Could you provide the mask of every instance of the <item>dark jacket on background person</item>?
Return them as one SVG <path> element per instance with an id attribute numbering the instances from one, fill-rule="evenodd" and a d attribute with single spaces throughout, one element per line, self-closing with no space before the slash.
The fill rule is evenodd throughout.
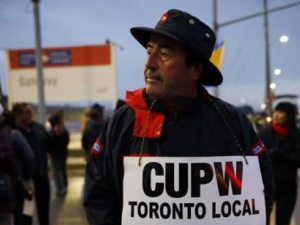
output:
<path id="1" fill-rule="evenodd" d="M 33 176 L 35 161 L 34 153 L 26 140 L 22 134 L 19 130 L 13 129 L 11 132 L 11 142 L 12 146 L 16 153 L 17 165 L 17 172 L 19 179 L 26 180 L 31 179 Z"/>
<path id="2" fill-rule="evenodd" d="M 103 129 L 104 125 L 104 121 L 89 120 L 85 129 L 82 135 L 81 143 L 83 148 L 87 155 L 89 155 L 93 145 Z"/>
<path id="3" fill-rule="evenodd" d="M 34 121 L 29 125 L 29 128 L 27 129 L 18 128 L 24 136 L 27 141 L 31 147 L 34 153 L 35 159 L 35 166 L 33 179 L 35 200 L 39 222 L 40 224 L 47 225 L 49 224 L 50 200 L 50 186 L 48 172 L 48 158 L 47 153 L 48 151 L 50 138 L 44 126 Z"/>
<path id="4" fill-rule="evenodd" d="M 68 180 L 67 171 L 68 143 L 69 145 L 70 137 L 68 130 L 61 124 L 56 126 L 60 126 L 59 130 L 55 130 L 55 126 L 53 126 L 49 133 L 50 138 L 49 151 L 51 158 L 52 169 L 56 186 L 56 194 L 59 195 L 63 195 L 67 193 Z"/>
<path id="5" fill-rule="evenodd" d="M 14 193 L 15 189 L 16 175 L 17 177 L 16 170 L 16 166 L 15 153 L 12 147 L 11 142 L 11 132 L 10 128 L 6 125 L 2 124 L 1 126 L 0 124 L 0 175 L 4 180 L 0 181 L 2 182 L 6 181 L 9 185 L 9 189 L 7 194 L 3 193 L 0 193 L 1 194 L 0 203 L 0 215 L 1 217 L 1 213 L 12 213 L 15 209 L 15 195 Z"/>
<path id="6" fill-rule="evenodd" d="M 295 191 L 297 188 L 297 169 L 300 168 L 300 134 L 299 130 L 290 134 L 285 138 L 281 137 L 273 130 L 271 124 L 262 129 L 259 133 L 260 137 L 269 150 L 272 161 L 273 168 L 274 172 L 274 178 L 276 190 L 291 191 Z"/>
<path id="7" fill-rule="evenodd" d="M 35 165 L 35 160 L 33 151 L 21 132 L 15 129 L 12 129 L 11 134 L 11 143 L 16 155 L 16 159 L 17 179 L 15 189 L 16 205 L 16 209 L 14 213 L 14 224 L 19 225 L 24 224 L 23 210 L 24 206 L 24 202 L 25 198 L 32 199 L 33 185 L 33 177 Z"/>
<path id="8" fill-rule="evenodd" d="M 17 162 L 17 171 L 18 181 L 22 181 L 30 179 L 34 176 L 33 175 L 35 163 L 34 153 L 29 144 L 26 140 L 22 133 L 16 128 L 15 119 L 15 117 L 13 113 L 9 111 L 8 111 L 3 114 L 5 123 L 10 129 L 11 131 L 11 143 L 12 147 L 14 150 Z"/>
<path id="9" fill-rule="evenodd" d="M 70 137 L 69 132 L 65 127 L 62 133 L 58 135 L 52 130 L 49 131 L 49 139 L 50 139 L 48 147 L 49 150 L 48 150 L 51 155 L 55 157 L 67 157 L 68 153 L 68 148 L 67 148 L 70 141 Z"/>
<path id="10" fill-rule="evenodd" d="M 48 153 L 50 139 L 48 134 L 44 127 L 40 124 L 36 122 L 32 122 L 29 129 L 26 129 L 18 128 L 25 138 L 31 147 L 34 153 L 35 159 L 35 168 L 34 175 L 41 176 L 47 176 L 48 168 L 48 162 L 47 151 Z"/>
<path id="11" fill-rule="evenodd" d="M 197 98 L 190 98 L 184 97 L 177 99 L 175 109 L 167 109 L 161 102 L 152 103 L 145 93 L 145 89 L 127 93 L 126 101 L 127 105 L 122 107 L 113 115 L 94 145 L 91 156 L 86 167 L 86 174 L 84 202 L 88 220 L 90 224 L 121 224 L 122 212 L 123 172 L 123 155 L 139 155 L 142 150 L 141 156 L 146 155 L 182 157 L 183 156 L 218 156 L 255 155 L 253 147 L 261 143 L 257 137 L 249 121 L 243 114 L 227 103 L 219 99 L 210 96 L 204 88 L 200 87 Z M 274 187 L 272 173 L 268 154 L 265 149 L 260 152 L 259 159 L 262 177 L 265 189 L 266 211 L 270 213 L 274 194 Z M 144 148 L 140 149 L 143 142 Z M 147 125 L 147 133 L 144 132 Z M 240 152 L 242 147 L 244 153 Z"/>

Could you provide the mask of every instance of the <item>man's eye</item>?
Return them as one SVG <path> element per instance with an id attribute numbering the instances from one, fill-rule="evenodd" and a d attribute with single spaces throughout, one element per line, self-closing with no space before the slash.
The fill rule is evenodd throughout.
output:
<path id="1" fill-rule="evenodd" d="M 161 52 L 160 54 L 163 56 L 169 56 L 169 53 L 167 52 Z"/>

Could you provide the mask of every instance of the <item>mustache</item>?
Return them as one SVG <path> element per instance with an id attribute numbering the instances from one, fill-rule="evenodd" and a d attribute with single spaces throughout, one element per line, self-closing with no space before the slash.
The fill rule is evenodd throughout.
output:
<path id="1" fill-rule="evenodd" d="M 160 81 L 163 81 L 163 77 L 160 75 L 162 74 L 150 72 L 146 74 L 146 78 Z"/>

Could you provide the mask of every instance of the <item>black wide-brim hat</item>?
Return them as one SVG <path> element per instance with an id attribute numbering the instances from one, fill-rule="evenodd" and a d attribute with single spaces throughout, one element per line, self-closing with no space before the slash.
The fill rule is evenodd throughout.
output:
<path id="1" fill-rule="evenodd" d="M 149 39 L 150 41 L 151 34 L 159 34 L 175 40 L 183 44 L 187 49 L 195 54 L 204 65 L 204 72 L 200 78 L 199 83 L 204 85 L 215 86 L 219 85 L 223 82 L 223 77 L 221 73 L 218 69 L 214 64 L 210 62 L 210 58 L 212 54 L 215 44 L 216 39 L 215 34 L 210 27 L 195 17 L 185 12 L 175 9 L 171 9 L 166 13 L 162 16 L 160 20 L 154 28 L 144 27 L 134 27 L 130 29 L 131 33 L 141 45 L 143 45 L 146 49 Z"/>

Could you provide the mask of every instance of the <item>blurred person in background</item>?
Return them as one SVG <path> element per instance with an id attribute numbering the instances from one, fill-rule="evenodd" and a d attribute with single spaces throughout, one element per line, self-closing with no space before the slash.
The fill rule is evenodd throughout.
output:
<path id="1" fill-rule="evenodd" d="M 90 118 L 91 108 L 89 107 L 85 109 L 83 114 L 81 118 L 80 119 L 80 127 L 82 133 L 84 130 L 85 130 L 87 122 L 88 122 Z"/>
<path id="2" fill-rule="evenodd" d="M 296 107 L 292 104 L 288 102 L 281 102 L 276 106 L 272 116 L 272 122 L 259 131 L 259 135 L 262 140 L 268 149 L 272 159 L 275 182 L 276 223 L 276 225 L 289 225 L 291 220 L 292 214 L 295 206 L 297 194 L 297 170 L 300 166 L 300 134 L 298 129 L 296 126 Z"/>
<path id="3" fill-rule="evenodd" d="M 63 110 L 58 110 L 52 114 L 48 120 L 50 122 L 51 128 L 49 132 L 50 139 L 49 150 L 51 158 L 53 172 L 56 185 L 56 195 L 62 195 L 66 194 L 68 185 L 67 168 L 68 146 L 70 139 L 69 131 L 65 128 L 63 116 Z"/>
<path id="4" fill-rule="evenodd" d="M 33 121 L 32 116 L 32 112 L 31 108 L 29 104 L 24 102 L 14 103 L 12 110 L 15 116 L 17 129 L 21 132 L 31 147 L 34 153 L 35 159 L 35 166 L 33 180 L 34 184 L 35 198 L 37 212 L 39 223 L 41 225 L 49 225 L 50 199 L 50 187 L 48 173 L 48 158 L 47 153 L 49 146 L 50 139 L 48 133 L 43 125 Z"/>
<path id="5" fill-rule="evenodd" d="M 0 103 L 0 225 L 13 225 L 13 214 L 15 210 L 15 190 L 14 192 L 16 176 L 15 165 L 15 154 L 11 144 L 11 133 L 9 127 L 4 123 L 4 119 L 3 115 L 4 109 Z"/>
<path id="6" fill-rule="evenodd" d="M 5 124 L 9 126 L 11 130 L 11 144 L 13 149 L 15 153 L 16 165 L 17 176 L 15 189 L 16 209 L 14 215 L 14 225 L 21 225 L 25 224 L 30 223 L 30 217 L 23 215 L 24 199 L 31 200 L 34 194 L 33 181 L 33 175 L 35 162 L 34 155 L 33 151 L 28 143 L 20 131 L 16 129 L 15 121 L 13 113 L 9 111 L 7 111 L 3 114 L 4 118 Z"/>
<path id="7" fill-rule="evenodd" d="M 81 142 L 86 158 L 86 160 L 88 160 L 92 147 L 102 130 L 104 126 L 104 121 L 103 108 L 102 106 L 98 104 L 94 104 L 91 108 L 90 117 L 90 119 L 87 124 L 82 136 Z"/>

